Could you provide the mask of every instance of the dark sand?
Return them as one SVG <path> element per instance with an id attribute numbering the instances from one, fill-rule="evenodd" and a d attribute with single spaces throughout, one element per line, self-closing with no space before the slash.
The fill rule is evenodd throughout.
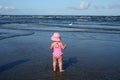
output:
<path id="1" fill-rule="evenodd" d="M 48 49 L 52 41 L 51 42 L 50 38 L 53 32 L 51 31 L 32 31 L 35 33 L 31 33 L 27 32 L 24 35 L 14 36 L 10 38 L 8 37 L 0 40 L 0 80 L 120 80 L 120 34 L 95 33 L 75 32 L 60 32 L 62 37 L 63 42 L 67 44 L 67 48 L 64 51 L 63 66 L 65 70 L 65 72 L 60 74 L 58 70 L 56 73 L 53 73 L 52 68 L 52 51 Z M 18 35 L 21 32 L 17 32 Z M 25 35 L 29 33 L 31 35 Z"/>

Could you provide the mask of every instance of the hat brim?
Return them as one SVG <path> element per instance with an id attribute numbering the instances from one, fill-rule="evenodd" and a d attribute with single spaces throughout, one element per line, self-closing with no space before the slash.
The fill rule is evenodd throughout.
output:
<path id="1" fill-rule="evenodd" d="M 60 41 L 62 40 L 58 37 L 56 37 L 52 36 L 51 39 L 53 41 Z"/>

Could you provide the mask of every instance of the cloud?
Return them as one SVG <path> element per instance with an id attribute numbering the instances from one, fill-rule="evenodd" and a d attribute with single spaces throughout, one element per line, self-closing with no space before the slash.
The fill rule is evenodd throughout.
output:
<path id="1" fill-rule="evenodd" d="M 111 3 L 113 4 L 101 5 L 94 5 L 94 8 L 97 9 L 120 9 L 120 4 L 116 3 Z"/>
<path id="2" fill-rule="evenodd" d="M 13 6 L 7 6 L 3 8 L 6 10 L 13 10 L 17 9 Z"/>
<path id="3" fill-rule="evenodd" d="M 120 9 L 120 4 L 116 3 L 115 3 L 108 5 L 108 8 L 113 9 L 117 8 Z"/>
<path id="4" fill-rule="evenodd" d="M 106 9 L 106 6 L 102 5 L 94 5 L 94 8 L 97 9 Z"/>
<path id="5" fill-rule="evenodd" d="M 17 9 L 13 6 L 0 6 L 0 10 L 14 10 Z"/>
<path id="6" fill-rule="evenodd" d="M 0 10 L 4 7 L 0 6 Z"/>
<path id="7" fill-rule="evenodd" d="M 70 9 L 79 10 L 84 10 L 89 8 L 90 4 L 91 3 L 85 2 L 80 2 L 79 6 L 69 7 Z"/>
<path id="8" fill-rule="evenodd" d="M 90 4 L 86 2 L 81 2 L 80 5 L 79 9 L 80 8 L 82 10 L 87 9 L 88 8 Z"/>

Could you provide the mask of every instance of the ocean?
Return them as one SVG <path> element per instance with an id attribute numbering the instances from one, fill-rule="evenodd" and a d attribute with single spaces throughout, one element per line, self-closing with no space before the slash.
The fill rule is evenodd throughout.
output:
<path id="1" fill-rule="evenodd" d="M 92 32 L 109 33 L 120 33 L 120 16 L 77 16 L 73 15 L 69 16 L 63 15 L 0 15 L 0 26 L 6 24 L 28 24 L 26 25 L 30 24 L 32 25 L 32 29 L 40 30 L 53 31 L 77 31 L 88 32 Z M 45 26 L 47 27 L 42 27 Z"/>

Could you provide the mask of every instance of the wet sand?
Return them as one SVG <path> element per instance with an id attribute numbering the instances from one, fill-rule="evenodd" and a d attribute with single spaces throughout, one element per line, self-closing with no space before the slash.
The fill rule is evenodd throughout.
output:
<path id="1" fill-rule="evenodd" d="M 50 39 L 51 36 L 54 31 L 31 31 L 34 32 L 29 35 L 23 35 L 8 37 L 5 38 L 0 40 L 0 80 L 119 80 L 120 78 L 120 57 L 119 59 L 120 53 L 120 34 L 111 34 L 95 33 L 75 32 L 60 32 L 62 37 L 63 42 L 67 44 L 67 48 L 64 50 L 63 67 L 65 70 L 65 72 L 60 74 L 58 70 L 56 73 L 53 73 L 52 68 L 52 52 L 49 48 L 50 45 L 52 41 Z M 21 34 L 20 31 L 16 30 L 17 34 Z M 24 34 L 28 34 L 30 32 L 24 32 Z"/>

